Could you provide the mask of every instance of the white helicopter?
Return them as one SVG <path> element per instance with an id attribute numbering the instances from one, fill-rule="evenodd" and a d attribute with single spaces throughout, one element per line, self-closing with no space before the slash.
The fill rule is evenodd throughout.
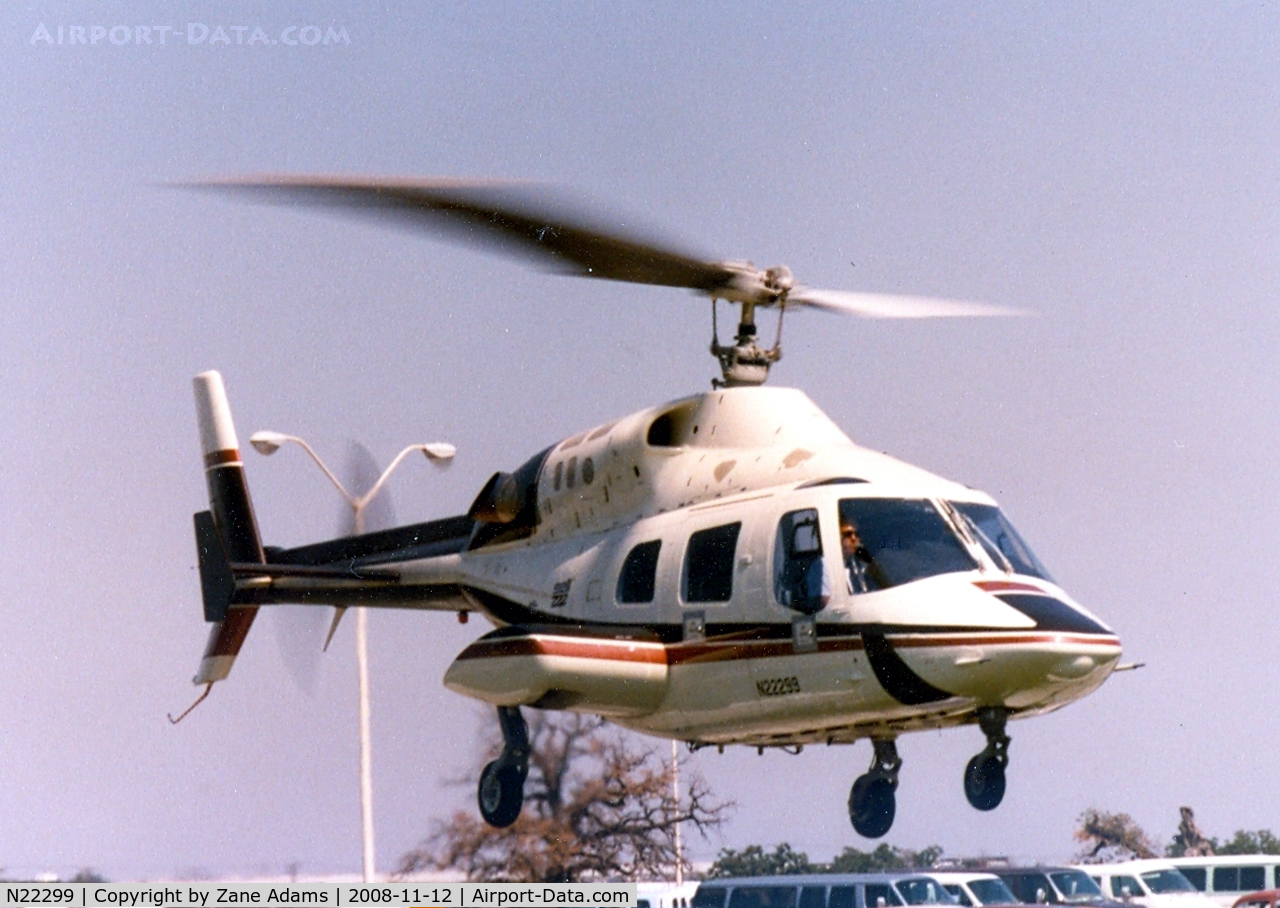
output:
<path id="1" fill-rule="evenodd" d="M 253 177 L 199 185 L 346 208 L 391 212 L 426 225 L 462 228 L 467 238 L 497 240 L 577 275 L 693 289 L 713 299 L 713 354 L 723 370 L 711 391 L 653 407 L 558 441 L 516 469 L 492 475 L 465 515 L 288 549 L 265 548 L 259 538 L 227 399 L 217 371 L 196 376 L 195 390 L 211 509 L 194 515 L 205 616 L 214 626 L 194 683 L 208 686 L 227 677 L 260 605 L 292 603 L 479 612 L 497 627 L 462 650 L 443 676 L 446 687 L 496 706 L 505 747 L 478 780 L 479 812 L 494 827 L 513 824 L 521 809 L 530 747 L 521 707 L 591 712 L 643 733 L 684 741 L 691 748 L 737 744 L 798 750 L 807 744 L 873 743 L 871 767 L 853 783 L 847 806 L 857 833 L 880 838 L 893 824 L 900 761 L 895 739 L 905 732 L 977 723 L 987 742 L 963 772 L 966 797 L 979 810 L 995 809 L 1005 792 L 1009 720 L 1050 712 L 1092 692 L 1117 668 L 1122 650 L 1117 635 L 1057 585 L 988 495 L 853 443 L 802 391 L 761 386 L 781 350 L 756 343 L 756 309 L 786 310 L 805 306 L 880 318 L 1012 314 L 1008 309 L 952 301 L 815 290 L 795 284 L 788 269 L 704 261 L 555 213 L 525 189 L 481 183 L 302 177 Z M 741 308 L 736 340 L 721 346 L 714 325 L 717 299 Z"/>

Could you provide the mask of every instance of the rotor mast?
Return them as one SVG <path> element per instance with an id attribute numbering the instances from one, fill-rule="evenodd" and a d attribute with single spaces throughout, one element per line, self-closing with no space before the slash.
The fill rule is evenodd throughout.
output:
<path id="1" fill-rule="evenodd" d="M 725 263 L 732 270 L 734 279 L 727 286 L 712 294 L 713 337 L 710 350 L 721 366 L 722 379 L 713 379 L 713 387 L 761 386 L 767 379 L 770 367 L 781 358 L 781 334 L 788 293 L 793 285 L 791 272 L 782 265 L 761 272 L 749 263 Z M 739 323 L 733 346 L 719 344 L 716 306 L 720 298 L 739 305 Z M 756 308 L 774 305 L 779 307 L 778 326 L 774 344 L 767 349 L 757 344 Z"/>

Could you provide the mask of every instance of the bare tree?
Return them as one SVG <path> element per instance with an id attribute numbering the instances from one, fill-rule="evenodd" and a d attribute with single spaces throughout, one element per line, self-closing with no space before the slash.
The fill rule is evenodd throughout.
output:
<path id="1" fill-rule="evenodd" d="M 676 863 L 675 832 L 680 823 L 704 833 L 721 825 L 732 805 L 714 800 L 704 779 L 687 769 L 682 773 L 680 805 L 672 803 L 672 767 L 635 738 L 596 718 L 577 714 L 533 711 L 528 722 L 531 747 L 524 809 L 514 824 L 502 830 L 490 827 L 471 811 L 459 811 L 446 821 L 438 821 L 428 837 L 400 860 L 399 874 L 428 869 L 458 869 L 474 880 L 560 882 L 612 879 L 631 880 L 672 875 Z"/>
<path id="2" fill-rule="evenodd" d="M 1088 863 L 1098 863 L 1135 858 L 1153 858 L 1157 856 L 1154 843 L 1130 816 L 1124 813 L 1106 813 L 1090 807 L 1078 819 L 1079 827 L 1073 835 L 1076 840 L 1086 844 L 1086 848 L 1078 856 L 1078 860 Z"/>
<path id="3" fill-rule="evenodd" d="M 1178 831 L 1166 850 L 1167 856 L 1200 856 L 1213 855 L 1215 851 L 1215 842 L 1202 834 L 1195 821 L 1192 808 L 1184 805 L 1180 810 L 1180 820 Z"/>

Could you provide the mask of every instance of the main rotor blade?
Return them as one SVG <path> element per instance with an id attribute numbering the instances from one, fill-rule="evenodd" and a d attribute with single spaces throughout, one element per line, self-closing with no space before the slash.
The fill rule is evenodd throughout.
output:
<path id="1" fill-rule="evenodd" d="M 489 181 L 415 180 L 285 175 L 260 175 L 204 181 L 194 186 L 244 191 L 263 197 L 354 210 L 397 214 L 415 224 L 442 228 L 473 244 L 478 239 L 495 240 L 507 248 L 531 254 L 558 271 L 601 279 L 688 288 L 711 293 L 729 282 L 735 273 L 720 263 L 708 262 L 632 236 L 625 236 L 575 216 L 553 211 L 546 198 L 532 199 L 530 189 L 550 195 L 546 186 Z"/>
<path id="2" fill-rule="evenodd" d="M 855 315 L 868 318 L 905 319 L 945 317 L 1020 316 L 1031 314 L 1023 310 L 988 304 L 937 298 L 861 292 L 822 290 L 800 287 L 790 292 L 786 301 L 786 306 L 807 306 L 829 311 Z"/>

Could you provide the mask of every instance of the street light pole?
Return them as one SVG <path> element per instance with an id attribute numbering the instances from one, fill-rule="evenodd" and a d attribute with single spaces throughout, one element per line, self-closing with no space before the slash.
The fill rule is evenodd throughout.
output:
<path id="1" fill-rule="evenodd" d="M 360 779 L 362 834 L 362 869 L 364 883 L 375 882 L 375 854 L 372 801 L 372 769 L 370 704 L 368 670 L 367 611 L 364 607 L 356 607 L 356 643 L 359 713 Z M 350 493 L 309 444 L 300 437 L 262 430 L 251 437 L 251 445 L 263 455 L 271 455 L 287 442 L 301 447 L 320 468 L 352 509 L 355 536 L 364 533 L 363 511 L 378 494 L 391 474 L 407 455 L 420 450 L 432 462 L 446 466 L 457 452 L 453 445 L 440 442 L 407 446 L 397 455 L 365 494 L 357 497 Z M 344 607 L 340 607 L 330 632 L 331 637 Z"/>

